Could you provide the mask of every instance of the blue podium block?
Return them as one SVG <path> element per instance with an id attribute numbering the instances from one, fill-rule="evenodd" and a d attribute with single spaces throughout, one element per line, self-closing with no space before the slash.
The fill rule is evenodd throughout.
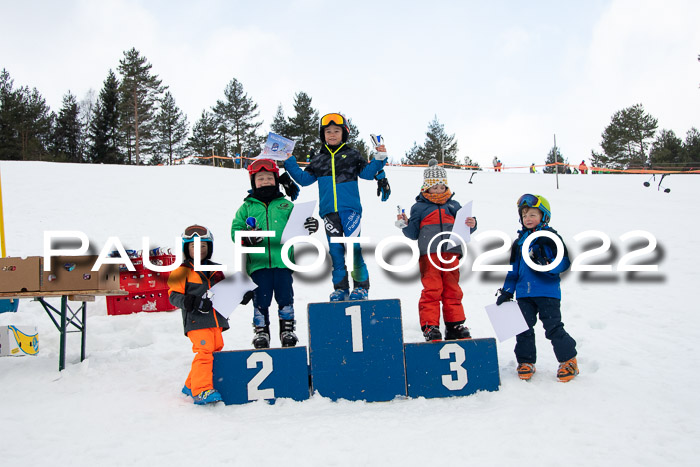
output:
<path id="1" fill-rule="evenodd" d="M 308 304 L 309 343 L 312 388 L 321 395 L 335 400 L 339 399 L 377 401 L 387 401 L 406 394 L 406 388 L 401 313 L 399 299 Z"/>
<path id="2" fill-rule="evenodd" d="M 424 397 L 429 398 L 470 395 L 480 390 L 497 391 L 500 384 L 496 343 L 494 338 L 476 339 L 405 344 L 405 354 L 408 396 L 413 397 Z"/>
<path id="3" fill-rule="evenodd" d="M 297 347 L 214 352 L 213 381 L 215 389 L 221 393 L 225 405 L 242 404 L 261 399 L 272 400 L 279 398 L 289 398 L 300 401 L 310 398 L 309 383 L 309 377 L 306 346 Z"/>

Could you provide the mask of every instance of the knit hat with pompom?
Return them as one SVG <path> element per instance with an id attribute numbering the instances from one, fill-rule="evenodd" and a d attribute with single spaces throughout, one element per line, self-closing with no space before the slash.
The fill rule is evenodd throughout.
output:
<path id="1" fill-rule="evenodd" d="M 424 176 L 423 174 L 424 181 L 422 186 L 421 191 L 426 191 L 432 187 L 438 184 L 442 184 L 448 186 L 446 170 L 438 165 L 438 161 L 435 159 L 431 159 L 428 164 L 428 168 L 424 169 Z"/>

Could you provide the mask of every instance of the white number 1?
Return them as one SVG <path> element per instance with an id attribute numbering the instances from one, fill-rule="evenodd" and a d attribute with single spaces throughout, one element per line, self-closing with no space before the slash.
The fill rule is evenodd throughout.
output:
<path id="1" fill-rule="evenodd" d="M 345 309 L 346 316 L 350 316 L 351 320 L 351 326 L 352 344 L 353 352 L 363 352 L 362 328 L 361 317 L 361 306 L 352 306 Z"/>

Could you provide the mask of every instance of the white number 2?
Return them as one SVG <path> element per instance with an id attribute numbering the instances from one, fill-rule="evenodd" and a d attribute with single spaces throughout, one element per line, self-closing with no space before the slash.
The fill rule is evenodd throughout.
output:
<path id="1" fill-rule="evenodd" d="M 352 306 L 345 309 L 346 316 L 350 316 L 351 320 L 351 326 L 352 344 L 353 352 L 363 352 L 362 328 L 361 315 L 361 306 Z"/>
<path id="2" fill-rule="evenodd" d="M 442 383 L 447 389 L 455 391 L 464 388 L 468 381 L 467 370 L 460 365 L 465 361 L 465 356 L 464 349 L 457 344 L 445 344 L 439 351 L 440 359 L 446 360 L 450 360 L 450 355 L 454 355 L 455 361 L 450 362 L 450 370 L 456 373 L 457 377 L 455 380 L 451 374 L 447 375 L 442 375 Z"/>
<path id="3" fill-rule="evenodd" d="M 271 356 L 264 352 L 258 352 L 251 354 L 247 361 L 247 368 L 252 369 L 257 367 L 257 363 L 262 363 L 261 369 L 249 382 L 247 386 L 249 401 L 265 399 L 274 399 L 275 397 L 274 388 L 263 389 L 259 389 L 259 385 L 273 372 L 273 360 Z"/>

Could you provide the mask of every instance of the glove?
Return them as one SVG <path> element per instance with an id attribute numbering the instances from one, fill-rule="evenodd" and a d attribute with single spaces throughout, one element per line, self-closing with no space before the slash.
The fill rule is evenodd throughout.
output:
<path id="1" fill-rule="evenodd" d="M 496 305 L 500 305 L 505 302 L 510 301 L 512 300 L 513 296 L 513 294 L 502 289 L 498 289 L 497 293 L 500 292 L 500 294 L 497 299 L 496 304 Z"/>
<path id="2" fill-rule="evenodd" d="M 377 180 L 377 196 L 381 196 L 381 201 L 384 202 L 388 200 L 391 193 L 390 185 L 383 170 L 382 170 L 376 174 L 374 178 Z"/>
<path id="3" fill-rule="evenodd" d="M 209 298 L 205 298 L 201 300 L 198 308 L 201 313 L 208 313 L 212 311 L 213 310 L 213 306 L 212 302 Z"/>
<path id="4" fill-rule="evenodd" d="M 308 229 L 309 234 L 313 234 L 314 233 L 318 230 L 319 224 L 318 220 L 317 220 L 313 217 L 308 217 L 305 222 L 304 224 L 304 228 Z"/>
<path id="5" fill-rule="evenodd" d="M 530 248 L 529 255 L 535 264 L 542 265 L 550 264 L 556 256 L 557 248 L 553 240 L 545 237 L 541 237 L 532 242 Z"/>
<path id="6" fill-rule="evenodd" d="M 279 181 L 280 185 L 284 188 L 285 193 L 289 196 L 292 201 L 296 200 L 299 194 L 300 190 L 299 186 L 293 181 L 287 172 L 286 172 L 279 177 Z"/>
<path id="7" fill-rule="evenodd" d="M 243 245 L 248 247 L 252 247 L 262 242 L 263 241 L 263 237 L 243 237 L 242 240 Z"/>
<path id="8" fill-rule="evenodd" d="M 191 294 L 185 294 L 184 299 L 184 308 L 186 312 L 191 312 L 198 308 L 201 298 Z"/>
<path id="9" fill-rule="evenodd" d="M 246 305 L 252 300 L 254 295 L 254 290 L 253 292 L 252 290 L 245 293 L 242 300 L 241 300 L 240 304 L 245 305 Z"/>

